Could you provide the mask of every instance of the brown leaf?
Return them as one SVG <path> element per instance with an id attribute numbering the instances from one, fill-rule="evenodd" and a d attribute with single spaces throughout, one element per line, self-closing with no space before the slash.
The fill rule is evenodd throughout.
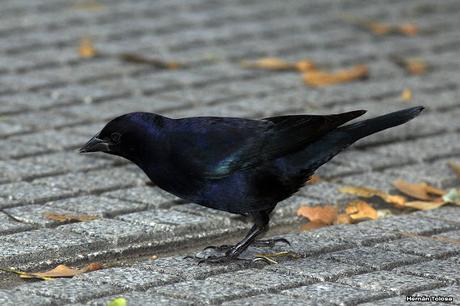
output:
<path id="1" fill-rule="evenodd" d="M 358 17 L 350 16 L 344 16 L 345 21 L 347 21 L 360 27 L 363 29 L 367 30 L 376 35 L 381 36 L 392 34 L 396 34 L 408 36 L 414 36 L 418 34 L 420 30 L 418 26 L 413 23 L 394 24 L 390 24 L 377 21 L 373 20 L 363 19 Z"/>
<path id="2" fill-rule="evenodd" d="M 369 198 L 376 196 L 382 198 L 386 202 L 394 205 L 399 208 L 403 207 L 405 202 L 406 202 L 406 198 L 402 196 L 396 195 L 392 195 L 382 191 L 374 189 L 363 187 L 349 186 L 345 186 L 339 189 L 342 192 L 347 193 L 355 195 L 362 197 Z"/>
<path id="3" fill-rule="evenodd" d="M 357 222 L 371 219 L 374 220 L 378 218 L 377 213 L 377 211 L 366 202 L 360 200 L 356 200 L 349 203 L 348 204 L 346 208 L 346 212 L 353 221 Z"/>
<path id="4" fill-rule="evenodd" d="M 405 203 L 405 207 L 414 208 L 414 209 L 423 210 L 430 210 L 438 208 L 446 204 L 445 202 L 427 201 L 411 201 Z"/>
<path id="5" fill-rule="evenodd" d="M 102 264 L 98 263 L 91 263 L 81 269 L 77 269 L 69 267 L 65 265 L 59 265 L 52 269 L 44 272 L 31 272 L 11 271 L 17 274 L 22 278 L 27 279 L 38 279 L 47 280 L 55 278 L 69 278 L 84 273 L 97 270 L 102 269 Z"/>
<path id="6" fill-rule="evenodd" d="M 337 207 L 329 205 L 330 206 L 318 206 L 312 207 L 306 206 L 300 207 L 297 211 L 297 215 L 304 217 L 308 219 L 312 222 L 318 222 L 326 225 L 331 224 L 336 220 L 338 210 Z"/>
<path id="7" fill-rule="evenodd" d="M 97 53 L 93 45 L 93 43 L 91 39 L 86 37 L 82 38 L 81 37 L 78 48 L 78 53 L 80 57 L 85 58 L 90 58 L 94 57 Z"/>
<path id="8" fill-rule="evenodd" d="M 412 91 L 410 89 L 406 88 L 401 92 L 401 96 L 400 96 L 402 101 L 407 102 L 411 101 L 412 99 Z"/>
<path id="9" fill-rule="evenodd" d="M 184 65 L 176 62 L 170 62 L 152 58 L 147 58 L 138 54 L 132 53 L 121 53 L 119 56 L 121 60 L 126 62 L 138 64 L 146 64 L 154 66 L 155 68 L 162 69 L 168 69 L 172 70 L 176 69 L 184 67 L 182 66 Z"/>
<path id="10" fill-rule="evenodd" d="M 421 183 L 415 184 L 409 183 L 403 180 L 394 180 L 393 184 L 399 191 L 407 195 L 420 200 L 432 200 L 431 194 L 439 195 L 443 195 L 447 192 L 445 191 L 429 185 L 425 183 Z"/>
<path id="11" fill-rule="evenodd" d="M 448 164 L 450 168 L 454 171 L 459 178 L 460 178 L 460 165 L 452 161 L 448 161 Z"/>
<path id="12" fill-rule="evenodd" d="M 47 219 L 59 222 L 71 222 L 75 221 L 82 222 L 98 219 L 98 217 L 90 215 L 74 214 L 61 214 L 49 212 L 42 213 L 44 214 L 42 215 Z"/>
<path id="13" fill-rule="evenodd" d="M 404 34 L 408 36 L 414 36 L 418 34 L 420 30 L 418 26 L 413 23 L 404 23 L 406 24 L 398 25 L 397 27 L 397 31 L 402 34 Z"/>
<path id="14" fill-rule="evenodd" d="M 348 214 L 339 214 L 336 219 L 335 224 L 351 224 L 353 220 L 352 220 Z"/>
<path id="15" fill-rule="evenodd" d="M 320 182 L 321 182 L 321 178 L 317 175 L 312 175 L 312 177 L 311 175 L 306 183 L 311 185 L 316 184 Z"/>
<path id="16" fill-rule="evenodd" d="M 295 69 L 295 65 L 294 65 L 283 60 L 279 58 L 273 57 L 269 57 L 265 58 L 262 58 L 255 61 L 249 62 L 251 61 L 242 61 L 241 64 L 244 67 L 249 68 L 253 68 L 269 70 L 291 70 Z"/>
<path id="17" fill-rule="evenodd" d="M 357 65 L 351 68 L 340 70 L 332 73 L 316 70 L 311 71 L 303 74 L 303 79 L 306 84 L 312 86 L 325 86 L 335 84 L 350 82 L 354 80 L 363 79 L 368 77 L 368 69 L 366 65 Z"/>
<path id="18" fill-rule="evenodd" d="M 307 59 L 303 59 L 303 60 L 298 61 L 294 64 L 296 69 L 301 72 L 307 72 L 316 70 L 315 64 L 311 61 Z"/>

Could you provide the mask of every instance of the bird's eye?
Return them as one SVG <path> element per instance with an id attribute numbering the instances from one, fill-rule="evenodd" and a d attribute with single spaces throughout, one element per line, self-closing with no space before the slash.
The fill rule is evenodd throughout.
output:
<path id="1" fill-rule="evenodd" d="M 111 138 L 112 142 L 117 143 L 119 143 L 121 136 L 121 134 L 116 132 L 115 132 L 111 134 Z"/>

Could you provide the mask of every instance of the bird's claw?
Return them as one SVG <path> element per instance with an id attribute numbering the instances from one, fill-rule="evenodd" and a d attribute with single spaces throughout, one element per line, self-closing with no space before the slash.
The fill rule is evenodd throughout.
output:
<path id="1" fill-rule="evenodd" d="M 276 243 L 284 243 L 290 246 L 291 245 L 289 241 L 287 239 L 283 238 L 276 238 L 272 239 L 256 240 L 252 243 L 252 246 L 261 247 L 271 247 L 275 246 Z"/>

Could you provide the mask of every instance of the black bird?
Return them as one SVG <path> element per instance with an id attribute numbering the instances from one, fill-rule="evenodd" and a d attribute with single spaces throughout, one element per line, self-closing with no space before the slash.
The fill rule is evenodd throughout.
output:
<path id="1" fill-rule="evenodd" d="M 210 262 L 221 262 L 237 258 L 250 244 L 271 245 L 285 239 L 271 240 L 256 240 L 256 237 L 268 229 L 269 215 L 279 202 L 289 197 L 299 189 L 319 167 L 356 141 L 371 134 L 402 124 L 416 117 L 424 108 L 419 106 L 346 125 L 342 125 L 364 114 L 365 110 L 360 110 L 330 115 L 291 115 L 271 117 L 258 120 L 224 117 L 196 117 L 173 119 L 153 113 L 137 112 L 123 115 L 112 120 L 80 149 L 81 153 L 99 151 L 123 157 L 137 164 L 157 186 L 181 198 L 207 207 L 252 217 L 255 224 L 243 240 L 233 246 L 229 246 L 223 256 L 210 256 L 204 260 Z"/>

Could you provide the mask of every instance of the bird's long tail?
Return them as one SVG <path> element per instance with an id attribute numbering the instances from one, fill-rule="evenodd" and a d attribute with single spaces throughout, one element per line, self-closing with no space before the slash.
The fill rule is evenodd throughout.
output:
<path id="1" fill-rule="evenodd" d="M 409 121 L 419 115 L 425 107 L 419 106 L 398 111 L 377 117 L 361 121 L 340 127 L 332 131 L 310 145 L 300 152 L 292 155 L 293 161 L 304 163 L 301 167 L 308 172 L 313 171 L 331 159 L 341 151 L 360 139 L 383 130 L 403 124 Z"/>

